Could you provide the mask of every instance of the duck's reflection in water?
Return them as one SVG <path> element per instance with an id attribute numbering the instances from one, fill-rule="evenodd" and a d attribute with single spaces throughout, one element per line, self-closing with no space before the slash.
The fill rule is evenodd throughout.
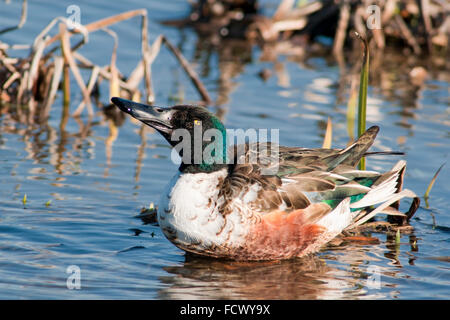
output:
<path id="1" fill-rule="evenodd" d="M 365 287 L 369 276 L 367 263 L 370 259 L 366 253 L 367 248 L 358 247 L 346 254 L 346 250 L 339 250 L 339 256 L 324 258 L 322 254 L 309 256 L 299 259 L 281 261 L 261 262 L 240 262 L 216 260 L 186 255 L 184 264 L 180 266 L 171 266 L 163 269 L 171 275 L 159 279 L 168 286 L 159 291 L 159 298 L 164 299 L 287 299 L 341 299 L 345 298 L 372 297 L 380 298 L 381 290 L 371 290 Z M 332 260 L 344 258 L 345 261 L 352 260 L 350 269 L 334 264 Z"/>

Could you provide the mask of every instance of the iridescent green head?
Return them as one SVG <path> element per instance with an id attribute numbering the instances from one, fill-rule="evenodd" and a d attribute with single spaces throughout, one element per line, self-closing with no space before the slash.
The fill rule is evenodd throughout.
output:
<path id="1" fill-rule="evenodd" d="M 219 170 L 227 166 L 227 149 L 226 130 L 221 121 L 204 107 L 184 105 L 179 105 L 167 108 L 146 105 L 119 98 L 112 98 L 111 101 L 123 111 L 127 113 L 158 131 L 178 153 L 182 159 L 180 167 L 180 171 L 188 173 L 209 172 Z"/>

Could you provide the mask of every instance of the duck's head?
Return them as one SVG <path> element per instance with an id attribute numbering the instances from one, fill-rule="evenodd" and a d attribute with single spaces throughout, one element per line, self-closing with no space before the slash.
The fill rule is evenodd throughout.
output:
<path id="1" fill-rule="evenodd" d="M 204 172 L 210 172 L 222 169 L 227 166 L 226 162 L 226 131 L 222 122 L 205 108 L 200 106 L 178 105 L 167 108 L 147 105 L 120 98 L 114 97 L 110 101 L 124 112 L 139 120 L 158 131 L 179 154 L 182 159 L 180 171 L 189 173 Z"/>

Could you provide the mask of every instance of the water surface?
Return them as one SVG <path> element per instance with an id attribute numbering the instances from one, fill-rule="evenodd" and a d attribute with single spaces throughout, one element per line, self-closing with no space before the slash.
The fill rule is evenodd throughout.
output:
<path id="1" fill-rule="evenodd" d="M 85 114 L 79 119 L 69 118 L 62 126 L 62 102 L 60 93 L 46 122 L 31 127 L 20 123 L 8 114 L 1 114 L 0 120 L 0 299 L 335 299 L 450 299 L 450 201 L 449 170 L 445 166 L 436 182 L 427 205 L 424 201 L 411 222 L 415 230 L 402 236 L 399 245 L 391 235 L 374 233 L 380 244 L 347 244 L 325 248 L 314 256 L 290 261 L 255 263 L 226 262 L 187 256 L 167 241 L 159 228 L 136 218 L 141 208 L 157 202 L 164 186 L 175 173 L 178 167 L 170 161 L 170 150 L 163 139 L 150 129 L 118 115 L 113 119 L 99 108 L 92 120 Z M 166 2 L 140 0 L 129 3 L 102 1 L 80 3 L 82 23 L 141 7 L 148 8 L 150 41 L 163 32 L 195 66 L 215 102 L 211 110 L 219 114 L 228 128 L 280 128 L 280 144 L 294 146 L 321 147 L 327 117 L 333 120 L 333 147 L 345 147 L 349 140 L 346 121 L 348 90 L 342 90 L 341 69 L 329 59 L 318 56 L 302 59 L 280 55 L 270 62 L 261 48 L 240 43 L 227 42 L 214 46 L 199 38 L 194 31 L 161 25 L 159 21 L 184 17 L 189 14 L 189 4 L 181 0 Z M 382 87 L 374 77 L 369 92 L 368 126 L 376 124 L 382 127 L 373 151 L 396 150 L 407 152 L 403 157 L 376 157 L 368 160 L 368 169 L 387 170 L 400 158 L 409 161 L 404 186 L 422 196 L 436 169 L 449 158 L 450 142 L 449 76 L 442 72 L 433 72 L 422 86 L 412 86 L 394 62 L 381 67 L 380 76 L 386 75 L 391 81 L 391 87 Z M 171 54 L 163 48 L 152 69 L 157 104 L 163 106 L 173 104 L 175 100 L 191 103 L 199 100 L 197 93 Z M 65 16 L 67 6 L 75 2 L 31 1 L 27 23 L 21 30 L 1 35 L 0 40 L 7 43 L 31 43 L 40 30 L 55 16 Z M 118 67 L 126 76 L 134 69 L 140 57 L 140 20 L 136 18 L 111 27 L 119 35 Z M 113 45 L 112 38 L 98 31 L 80 52 L 99 65 L 108 65 Z M 19 18 L 20 2 L 6 3 L 0 3 L 0 27 L 16 25 Z M 66 285 L 67 267 L 77 265 L 81 271 L 81 290 L 69 290 Z M 75 110 L 82 97 L 73 80 L 70 111 Z M 108 84 L 100 88 L 101 103 L 108 104 Z M 258 75 L 265 68 L 273 75 L 264 82 Z M 263 10 L 273 11 L 274 3 L 265 1 Z M 380 286 L 372 286 L 374 277 L 379 277 Z M 120 125 L 116 137 L 113 123 Z M 28 201 L 24 207 L 22 200 L 26 193 Z M 409 204 L 407 200 L 401 207 L 406 210 Z M 90 73 L 82 73 L 86 80 Z"/>

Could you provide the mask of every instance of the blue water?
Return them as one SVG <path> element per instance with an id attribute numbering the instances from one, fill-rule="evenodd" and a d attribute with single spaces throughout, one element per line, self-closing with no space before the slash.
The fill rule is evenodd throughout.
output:
<path id="1" fill-rule="evenodd" d="M 325 248 L 319 253 L 304 259 L 266 263 L 236 263 L 189 257 L 167 241 L 159 229 L 136 218 L 142 208 L 158 202 L 160 193 L 178 167 L 170 161 L 170 150 L 159 135 L 126 118 L 115 139 L 110 128 L 110 120 L 98 109 L 91 121 L 85 112 L 79 121 L 70 116 L 65 127 L 61 128 L 62 99 L 60 92 L 50 113 L 48 122 L 30 127 L 19 123 L 6 114 L 0 114 L 0 299 L 332 299 L 450 299 L 450 193 L 448 165 L 443 168 L 432 190 L 428 205 L 423 201 L 411 223 L 415 230 L 410 234 L 403 234 L 399 245 L 385 234 L 372 233 L 381 243 L 372 245 L 350 244 Z M 216 103 L 211 110 L 219 113 L 228 128 L 280 128 L 280 144 L 294 146 L 321 147 L 327 118 L 331 117 L 333 124 L 333 147 L 344 147 L 349 140 L 346 121 L 348 89 L 340 99 L 340 71 L 337 65 L 320 56 L 302 60 L 280 54 L 275 61 L 262 61 L 262 50 L 256 46 L 236 49 L 236 54 L 231 54 L 232 44 L 209 48 L 192 29 L 179 29 L 162 25 L 159 21 L 186 17 L 191 9 L 185 0 L 165 2 L 141 1 L 125 2 L 32 1 L 28 3 L 28 20 L 23 28 L 0 36 L 1 42 L 27 44 L 56 16 L 66 16 L 67 5 L 76 4 L 81 8 L 81 20 L 84 24 L 132 9 L 144 8 L 148 9 L 150 42 L 161 32 L 182 49 L 187 59 L 193 63 Z M 386 66 L 382 74 L 393 80 L 389 89 L 375 84 L 369 88 L 368 126 L 376 123 L 382 129 L 372 150 L 397 150 L 407 152 L 402 158 L 409 161 L 404 186 L 422 196 L 435 171 L 449 158 L 450 142 L 449 73 L 430 72 L 429 77 L 420 88 L 405 86 L 404 74 Z M 200 100 L 197 93 L 170 52 L 163 48 L 152 68 L 157 105 L 172 105 L 170 98 L 177 97 L 188 103 Z M 135 18 L 110 27 L 119 36 L 118 69 L 128 76 L 140 59 L 140 18 Z M 98 65 L 108 65 L 114 41 L 105 33 L 100 31 L 90 35 L 90 41 L 79 52 Z M 21 2 L 0 3 L 0 29 L 18 24 Z M 380 157 L 368 159 L 368 169 L 383 170 L 392 166 L 400 157 Z M 67 289 L 68 266 L 77 266 L 80 271 L 80 289 Z M 70 111 L 74 111 L 83 97 L 72 78 Z M 108 103 L 108 85 L 105 80 L 100 89 L 102 103 Z M 273 75 L 265 82 L 257 74 L 264 69 L 270 69 Z M 263 10 L 273 11 L 274 3 L 265 0 Z M 374 278 L 380 286 L 370 285 Z M 27 197 L 25 207 L 22 202 L 25 193 Z M 83 71 L 86 81 L 90 74 Z M 401 208 L 408 209 L 408 201 Z"/>

